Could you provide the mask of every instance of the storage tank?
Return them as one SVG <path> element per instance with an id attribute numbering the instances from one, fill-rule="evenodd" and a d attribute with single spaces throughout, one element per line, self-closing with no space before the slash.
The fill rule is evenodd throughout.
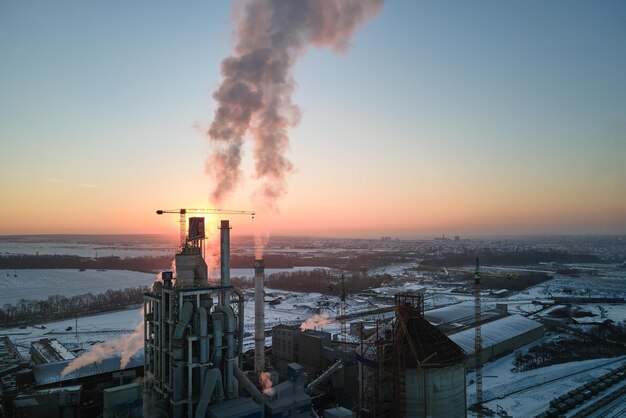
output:
<path id="1" fill-rule="evenodd" d="M 395 355 L 394 380 L 394 390 L 397 400 L 397 416 L 426 418 L 427 417 L 466 417 L 465 355 L 461 348 L 453 342 L 423 317 L 423 295 L 415 293 L 403 293 L 395 295 L 396 317 L 393 334 Z"/>

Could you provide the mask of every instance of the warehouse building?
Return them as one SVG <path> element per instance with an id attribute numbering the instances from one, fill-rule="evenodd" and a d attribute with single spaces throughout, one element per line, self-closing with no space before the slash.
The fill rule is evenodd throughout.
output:
<path id="1" fill-rule="evenodd" d="M 540 323 L 520 315 L 511 315 L 483 325 L 481 327 L 483 347 L 482 363 L 495 359 L 510 353 L 523 346 L 531 343 L 543 337 L 544 333 L 544 326 Z M 468 367 L 475 367 L 474 343 L 475 330 L 472 328 L 450 335 L 449 338 L 462 348 L 468 356 Z"/>
<path id="2" fill-rule="evenodd" d="M 439 329 L 443 333 L 448 334 L 462 330 L 476 325 L 475 307 L 474 302 L 469 301 L 430 310 L 424 312 L 424 318 Z M 480 323 L 484 323 L 495 320 L 503 316 L 507 315 L 506 304 L 504 307 L 494 310 L 485 305 L 481 307 Z"/>

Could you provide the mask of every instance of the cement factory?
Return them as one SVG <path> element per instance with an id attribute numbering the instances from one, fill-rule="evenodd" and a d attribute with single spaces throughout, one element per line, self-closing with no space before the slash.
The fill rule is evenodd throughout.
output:
<path id="1" fill-rule="evenodd" d="M 140 339 L 134 351 L 126 353 L 122 343 L 111 342 L 112 352 L 73 367 L 82 356 L 51 336 L 31 341 L 27 360 L 6 335 L 0 341 L 0 373 L 1 417 L 170 417 L 174 418 L 265 417 L 446 417 L 487 416 L 489 411 L 480 409 L 469 390 L 482 364 L 508 354 L 521 347 L 541 339 L 546 331 L 544 324 L 518 314 L 509 314 L 506 303 L 477 311 L 471 301 L 425 310 L 425 287 L 371 289 L 368 297 L 380 301 L 384 308 L 375 307 L 346 316 L 345 305 L 340 308 L 341 333 L 333 333 L 287 321 L 283 323 L 266 323 L 265 261 L 259 257 L 249 260 L 254 269 L 254 293 L 231 284 L 231 226 L 229 220 L 221 220 L 219 226 L 219 280 L 211 279 L 205 256 L 205 218 L 186 217 L 192 210 L 161 211 L 161 213 L 181 213 L 181 242 L 175 257 L 175 269 L 160 272 L 150 291 L 143 295 L 142 322 L 135 332 Z M 475 351 L 475 327 L 482 323 L 481 350 Z M 247 302 L 254 301 L 254 325 L 244 314 Z"/>
<path id="2" fill-rule="evenodd" d="M 279 325 L 272 329 L 272 364 L 267 364 L 265 356 L 264 291 L 264 260 L 255 260 L 255 325 L 253 370 L 244 370 L 244 294 L 230 283 L 230 224 L 225 220 L 220 223 L 220 283 L 210 287 L 207 266 L 201 252 L 204 234 L 203 218 L 191 217 L 189 221 L 189 233 L 176 258 L 176 272 L 162 272 L 162 279 L 144 299 L 145 331 L 144 400 L 173 418 L 230 417 L 318 417 L 312 403 L 315 398 L 323 399 L 331 389 L 334 403 L 353 407 L 351 400 L 361 399 L 358 412 L 339 406 L 322 410 L 325 417 L 373 416 L 423 417 L 432 416 L 464 417 L 466 413 L 465 380 L 465 356 L 462 349 L 423 318 L 423 293 L 402 293 L 395 296 L 396 320 L 380 325 L 376 332 L 360 343 L 333 340 L 330 333 L 314 330 L 301 330 L 299 326 Z"/>

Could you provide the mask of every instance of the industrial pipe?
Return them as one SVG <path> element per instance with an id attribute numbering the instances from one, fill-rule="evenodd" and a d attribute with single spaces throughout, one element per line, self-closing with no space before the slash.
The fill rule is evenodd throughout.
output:
<path id="1" fill-rule="evenodd" d="M 219 367 L 221 363 L 222 356 L 223 342 L 223 314 L 215 311 L 212 315 L 213 330 L 214 344 L 214 349 L 213 364 Z"/>
<path id="2" fill-rule="evenodd" d="M 230 228 L 228 220 L 221 220 L 220 227 L 220 265 L 221 285 L 222 287 L 231 286 L 230 279 Z"/>
<path id="3" fill-rule="evenodd" d="M 199 325 L 200 347 L 200 364 L 206 364 L 209 360 L 208 356 L 209 348 L 209 339 L 207 338 L 208 332 L 208 318 L 207 311 L 205 307 L 199 307 Z"/>
<path id="4" fill-rule="evenodd" d="M 243 334 L 245 317 L 244 316 L 244 307 L 245 299 L 242 291 L 237 288 L 233 288 L 233 292 L 238 298 L 237 302 L 238 308 L 238 333 L 237 355 L 239 360 L 238 363 L 239 368 L 243 368 L 243 359 L 242 355 L 243 351 Z"/>
<path id="5" fill-rule="evenodd" d="M 227 398 L 231 400 L 234 396 L 233 370 L 238 357 L 235 356 L 235 342 L 234 338 L 235 324 L 234 314 L 230 305 L 216 307 L 216 311 L 224 313 L 225 317 L 225 330 L 227 349 L 225 369 L 225 387 Z"/>
<path id="6" fill-rule="evenodd" d="M 235 367 L 234 372 L 236 379 L 241 383 L 244 388 L 255 400 L 255 401 L 261 405 L 262 414 L 264 414 L 264 410 L 266 398 L 239 368 L 240 367 Z"/>
<path id="7" fill-rule="evenodd" d="M 173 338 L 178 340 L 182 339 L 187 326 L 191 320 L 193 314 L 194 308 L 193 304 L 189 302 L 185 302 L 180 312 L 180 316 L 179 321 L 175 329 Z"/>
<path id="8" fill-rule="evenodd" d="M 213 369 L 208 369 L 203 373 L 202 380 L 204 384 L 201 389 L 201 397 L 196 409 L 195 418 L 205 418 L 206 412 L 214 392 L 215 392 L 217 401 L 221 401 L 224 397 L 224 393 L 221 378 L 221 372 L 219 368 L 211 368 Z"/>

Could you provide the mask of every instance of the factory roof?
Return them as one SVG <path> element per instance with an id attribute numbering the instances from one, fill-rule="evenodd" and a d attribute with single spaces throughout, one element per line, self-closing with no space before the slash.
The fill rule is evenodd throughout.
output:
<path id="1" fill-rule="evenodd" d="M 272 329 L 277 329 L 293 331 L 300 331 L 300 327 L 299 325 L 281 324 L 277 324 L 279 325 L 275 325 Z"/>
<path id="2" fill-rule="evenodd" d="M 471 324 L 475 322 L 475 309 L 474 302 L 465 302 L 435 309 L 424 312 L 424 316 L 431 324 L 438 325 L 450 323 L 456 323 Z M 491 317 L 499 315 L 499 313 L 489 311 L 488 307 L 483 306 L 481 310 L 481 320 L 485 320 Z"/>
<path id="3" fill-rule="evenodd" d="M 444 367 L 458 364 L 465 360 L 465 356 L 461 348 L 435 327 L 424 318 L 420 316 L 407 316 L 405 320 L 405 324 L 399 323 L 396 329 L 396 339 L 400 342 L 404 355 L 404 360 L 406 367 L 411 368 L 416 367 L 418 360 L 422 368 L 429 368 Z M 410 340 L 405 337 L 408 332 Z M 401 318 L 397 316 L 397 321 Z"/>
<path id="4" fill-rule="evenodd" d="M 2 335 L 0 338 L 0 371 L 14 367 L 23 361 L 21 356 L 9 338 L 9 337 Z"/>
<path id="5" fill-rule="evenodd" d="M 325 339 L 330 339 L 332 335 L 328 332 L 311 329 L 307 329 L 303 331 L 302 330 L 302 335 L 309 336 L 309 337 Z"/>
<path id="6" fill-rule="evenodd" d="M 83 378 L 100 374 L 114 372 L 119 370 L 139 367 L 143 367 L 144 363 L 144 353 L 142 349 L 133 356 L 124 368 L 120 367 L 121 358 L 117 356 L 104 359 L 101 363 L 92 364 L 76 370 L 62 377 L 61 372 L 68 366 L 71 361 L 69 360 L 53 363 L 43 364 L 33 366 L 34 379 L 37 386 L 43 386 L 60 382 Z"/>
<path id="7" fill-rule="evenodd" d="M 530 331 L 544 326 L 540 323 L 520 315 L 512 315 L 489 323 L 481 325 L 481 335 L 483 348 L 489 347 Z M 450 339 L 463 348 L 468 355 L 474 354 L 474 344 L 475 330 L 471 328 L 449 336 Z"/>
<path id="8" fill-rule="evenodd" d="M 46 363 L 49 363 L 67 360 L 72 360 L 77 357 L 56 339 L 50 339 L 44 338 L 42 339 L 31 343 L 31 351 L 37 351 L 39 354 Z"/>

